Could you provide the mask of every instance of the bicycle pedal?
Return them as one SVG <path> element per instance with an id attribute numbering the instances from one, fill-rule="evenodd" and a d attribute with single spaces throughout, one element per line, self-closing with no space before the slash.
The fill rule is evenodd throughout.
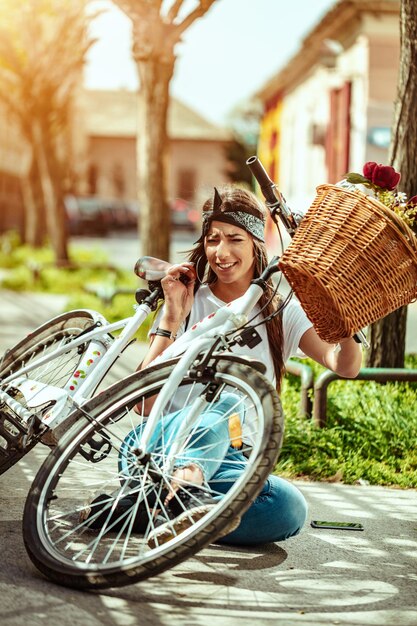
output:
<path id="1" fill-rule="evenodd" d="M 81 446 L 79 452 L 87 461 L 94 463 L 98 463 L 107 457 L 112 448 L 112 444 L 110 438 L 107 434 L 100 434 L 96 433 Z M 89 451 L 87 448 L 88 445 Z"/>
<path id="2" fill-rule="evenodd" d="M 0 412 L 0 447 L 5 451 L 20 451 L 25 449 L 29 430 L 28 425 L 21 421 L 15 413 L 8 407 L 4 407 Z"/>
<path id="3" fill-rule="evenodd" d="M 52 449 L 55 448 L 58 443 L 58 440 L 52 430 L 48 429 L 45 433 L 45 434 L 40 437 L 40 442 L 44 445 Z"/>

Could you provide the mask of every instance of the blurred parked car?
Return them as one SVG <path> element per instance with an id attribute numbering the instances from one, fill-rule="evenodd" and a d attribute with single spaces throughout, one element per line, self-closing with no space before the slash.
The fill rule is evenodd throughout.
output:
<path id="1" fill-rule="evenodd" d="M 66 210 L 70 235 L 96 235 L 103 236 L 111 232 L 117 231 L 136 230 L 139 218 L 139 208 L 137 202 L 118 199 L 103 198 L 95 196 L 83 196 L 67 195 L 65 199 Z M 171 224 L 174 230 L 187 230 L 193 232 L 197 232 L 200 226 L 200 213 L 187 201 L 177 197 L 170 205 L 171 215 Z"/>
<path id="2" fill-rule="evenodd" d="M 187 201 L 177 197 L 171 204 L 171 223 L 174 229 L 183 229 L 195 232 L 198 230 L 200 221 L 200 213 Z"/>
<path id="3" fill-rule="evenodd" d="M 138 211 L 139 211 L 137 203 L 120 200 L 113 200 L 111 201 L 104 201 L 102 210 L 103 217 L 108 226 L 108 230 L 134 230 L 137 228 L 138 220 Z"/>
<path id="4" fill-rule="evenodd" d="M 137 228 L 138 216 L 138 210 L 137 203 L 116 199 L 109 199 L 92 196 L 81 196 L 67 195 L 65 199 L 65 204 L 68 221 L 68 226 L 70 235 L 105 235 L 110 232 L 124 230 L 133 230 Z"/>

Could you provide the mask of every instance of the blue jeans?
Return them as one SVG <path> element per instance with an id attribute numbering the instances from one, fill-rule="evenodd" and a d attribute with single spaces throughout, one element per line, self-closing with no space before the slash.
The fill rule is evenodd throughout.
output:
<path id="1" fill-rule="evenodd" d="M 275 475 L 270 475 L 259 494 L 243 516 L 240 524 L 236 530 L 218 540 L 219 543 L 234 545 L 257 545 L 272 542 L 282 541 L 298 534 L 302 528 L 307 518 L 307 503 L 301 492 L 291 483 Z M 243 471 L 245 459 L 242 454 L 242 467 L 235 466 L 231 467 L 227 465 L 227 458 L 212 478 L 209 484 L 215 486 L 216 490 L 225 493 L 238 478 Z"/>
<path id="2" fill-rule="evenodd" d="M 226 493 L 244 471 L 247 460 L 242 453 L 233 449 L 230 445 L 227 416 L 234 412 L 238 400 L 233 393 L 226 393 L 207 411 L 202 413 L 198 425 L 187 447 L 176 460 L 175 467 L 183 467 L 193 463 L 200 467 L 206 481 L 215 494 Z M 220 543 L 235 545 L 254 545 L 284 540 L 299 533 L 306 520 L 307 512 L 306 502 L 300 491 L 290 483 L 272 474 L 266 482 L 258 496 L 243 516 L 238 528 L 219 540 Z M 158 449 L 163 449 L 166 454 L 179 429 L 187 407 L 163 417 L 163 422 L 158 424 L 152 436 L 151 443 L 154 452 L 158 455 Z M 126 460 L 129 456 L 128 450 L 138 442 L 142 426 L 138 426 L 135 430 L 131 431 L 124 440 L 119 457 L 119 471 L 126 475 L 130 474 Z M 242 422 L 245 416 L 241 415 Z"/>

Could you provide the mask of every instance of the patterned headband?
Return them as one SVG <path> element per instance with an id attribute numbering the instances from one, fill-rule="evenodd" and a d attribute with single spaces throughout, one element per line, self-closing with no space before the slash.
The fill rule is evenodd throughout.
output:
<path id="1" fill-rule="evenodd" d="M 263 213 L 259 210 L 255 208 L 233 204 L 233 207 L 223 206 L 223 201 L 217 189 L 214 188 L 213 210 L 209 211 L 204 211 L 202 216 L 203 224 L 202 237 L 205 237 L 209 229 L 210 224 L 214 220 L 234 225 L 244 229 L 256 238 L 263 242 L 265 241 L 264 235 L 265 223 L 265 219 Z"/>

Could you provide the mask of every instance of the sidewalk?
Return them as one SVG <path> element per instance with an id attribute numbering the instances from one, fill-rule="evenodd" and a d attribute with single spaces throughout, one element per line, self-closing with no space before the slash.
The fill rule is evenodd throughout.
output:
<path id="1" fill-rule="evenodd" d="M 35 474 L 48 451 L 40 444 L 0 479 L 0 546 L 2 557 L 0 573 L 0 612 L 2 624 L 17 626 L 55 624 L 66 626 L 81 624 L 115 626 L 204 626 L 242 626 L 282 624 L 286 626 L 357 625 L 417 626 L 417 491 L 343 484 L 295 482 L 308 500 L 310 509 L 308 522 L 300 535 L 285 542 L 247 549 L 212 546 L 188 561 L 157 577 L 128 587 L 89 594 L 58 587 L 42 577 L 29 561 L 23 546 L 20 525 L 25 498 Z M 0 348 L 13 337 L 26 332 L 59 310 L 59 301 L 45 297 L 0 292 Z M 361 522 L 365 528 L 363 532 L 312 529 L 309 524 L 311 519 Z"/>
<path id="2" fill-rule="evenodd" d="M 366 527 L 363 532 L 312 529 L 308 522 L 300 535 L 283 543 L 249 548 L 227 548 L 214 545 L 162 575 L 128 587 L 89 594 L 58 587 L 41 576 L 27 558 L 22 542 L 20 524 L 25 497 L 38 467 L 47 452 L 42 446 L 38 446 L 0 480 L 0 514 L 2 567 L 0 571 L 0 610 L 3 625 L 22 626 L 50 623 L 71 626 L 75 624 L 103 625 L 178 626 L 257 626 L 281 624 L 288 626 L 354 625 L 391 626 L 417 626 L 417 492 L 374 487 L 302 482 L 296 483 L 308 500 L 310 509 L 309 519 L 346 520 L 360 521 Z"/>

